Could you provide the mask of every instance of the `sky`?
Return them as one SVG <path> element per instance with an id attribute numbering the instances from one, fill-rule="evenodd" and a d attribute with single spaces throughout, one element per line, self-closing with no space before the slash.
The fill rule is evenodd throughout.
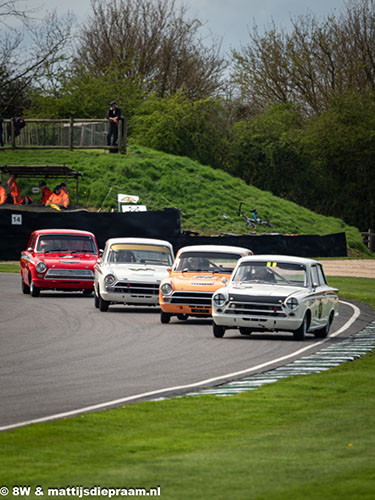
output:
<path id="1" fill-rule="evenodd" d="M 325 18 L 330 13 L 340 13 L 344 8 L 346 0 L 176 0 L 177 4 L 182 3 L 188 8 L 189 17 L 198 17 L 205 25 L 206 33 L 213 35 L 221 41 L 223 52 L 228 54 L 233 49 L 239 49 L 249 43 L 249 32 L 256 23 L 260 32 L 274 21 L 278 27 L 290 28 L 290 19 L 310 12 L 321 18 Z M 47 10 L 57 10 L 58 14 L 63 14 L 69 10 L 74 13 L 79 21 L 84 21 L 90 12 L 90 0 L 23 0 L 28 7 L 39 6 L 41 14 Z"/>

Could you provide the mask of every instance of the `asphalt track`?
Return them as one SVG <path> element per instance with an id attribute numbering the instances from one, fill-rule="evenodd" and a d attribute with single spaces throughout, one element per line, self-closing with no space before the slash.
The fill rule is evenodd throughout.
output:
<path id="1" fill-rule="evenodd" d="M 175 395 L 229 381 L 249 373 L 259 372 L 288 363 L 299 356 L 314 352 L 361 330 L 375 318 L 371 307 L 358 303 L 340 303 L 340 316 L 332 323 L 331 338 L 320 340 L 310 335 L 304 342 L 295 342 L 289 334 L 254 334 L 250 337 L 241 336 L 234 330 L 228 331 L 223 339 L 213 338 L 211 320 L 190 319 L 183 322 L 173 318 L 170 324 L 162 325 L 159 319 L 159 308 L 129 308 L 117 306 L 104 313 L 94 308 L 94 299 L 78 293 L 66 293 L 44 292 L 37 298 L 22 294 L 19 274 L 0 273 L 0 431 L 24 425 L 122 405 L 131 402 Z"/>

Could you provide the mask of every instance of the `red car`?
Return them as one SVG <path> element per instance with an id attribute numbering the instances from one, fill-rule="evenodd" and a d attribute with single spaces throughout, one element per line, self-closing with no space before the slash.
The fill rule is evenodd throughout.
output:
<path id="1" fill-rule="evenodd" d="M 99 252 L 94 234 L 86 231 L 63 229 L 49 229 L 47 230 L 36 230 L 31 234 L 27 249 L 21 253 L 20 262 L 21 266 L 22 290 L 24 294 L 30 294 L 34 297 L 39 296 L 41 290 L 76 291 L 81 291 L 85 294 L 89 294 L 93 291 L 94 283 L 94 268 L 99 257 Z"/>

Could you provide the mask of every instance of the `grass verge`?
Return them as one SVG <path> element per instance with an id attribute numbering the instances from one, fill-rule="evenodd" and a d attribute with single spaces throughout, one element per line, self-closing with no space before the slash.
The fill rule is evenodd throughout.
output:
<path id="1" fill-rule="evenodd" d="M 15 485 L 30 485 L 33 492 L 38 485 L 46 494 L 49 487 L 97 486 L 115 488 L 153 488 L 160 485 L 162 498 L 175 500 L 196 499 L 307 500 L 334 500 L 373 499 L 375 484 L 375 355 L 371 353 L 360 360 L 345 364 L 320 374 L 285 379 L 244 394 L 223 398 L 211 396 L 187 397 L 156 402 L 137 403 L 122 408 L 44 424 L 35 425 L 0 434 L 1 484 L 11 488 Z M 340 295 L 358 300 L 371 298 L 370 290 L 375 280 L 332 277 L 329 284 L 342 288 Z M 28 498 L 38 498 L 32 492 Z"/>

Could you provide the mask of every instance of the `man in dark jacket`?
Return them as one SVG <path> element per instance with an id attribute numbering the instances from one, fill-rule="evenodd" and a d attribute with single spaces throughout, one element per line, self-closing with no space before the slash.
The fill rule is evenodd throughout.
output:
<path id="1" fill-rule="evenodd" d="M 112 145 L 117 147 L 118 135 L 118 131 L 119 121 L 121 117 L 121 109 L 117 107 L 117 103 L 113 100 L 110 104 L 110 108 L 107 112 L 106 119 L 109 120 L 109 128 L 107 136 L 107 145 L 110 146 L 111 144 L 111 138 L 113 135 Z"/>

